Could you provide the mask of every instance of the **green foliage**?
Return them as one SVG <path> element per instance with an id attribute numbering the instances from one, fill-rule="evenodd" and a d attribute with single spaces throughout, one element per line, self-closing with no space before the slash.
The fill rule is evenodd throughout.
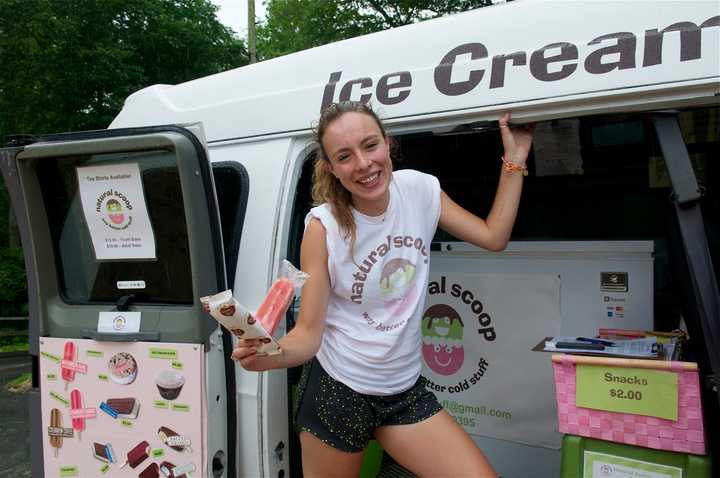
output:
<path id="1" fill-rule="evenodd" d="M 28 315 L 27 296 L 27 286 L 23 255 L 21 248 L 5 248 L 0 250 L 0 316 L 15 316 L 20 317 Z"/>
<path id="2" fill-rule="evenodd" d="M 232 31 L 219 23 L 215 15 L 217 8 L 208 0 L 0 0 L 0 140 L 0 148 L 9 134 L 37 134 L 105 128 L 120 110 L 124 101 L 131 93 L 153 84 L 175 84 L 247 64 L 247 54 L 244 43 L 233 35 Z M 0 249 L 0 312 L 0 316 L 27 316 L 27 295 L 22 255 L 20 249 Z M 0 248 L 9 246 L 9 203 L 4 185 L 0 181 Z"/>
<path id="3" fill-rule="evenodd" d="M 23 335 L 5 336 L 0 337 L 0 352 L 18 352 L 27 351 L 29 348 L 29 340 L 27 334 Z"/>
<path id="4" fill-rule="evenodd" d="M 175 84 L 221 71 L 247 63 L 246 49 L 242 41 L 234 37 L 232 31 L 220 24 L 215 17 L 216 7 L 207 0 L 0 0 L 0 57 L 4 66 L 0 72 L 0 141 L 8 134 L 38 133 L 105 128 L 119 111 L 125 98 L 141 88 L 158 83 Z"/>
<path id="5" fill-rule="evenodd" d="M 7 383 L 5 385 L 6 390 L 15 393 L 25 393 L 31 390 L 32 384 L 32 373 L 26 372 L 15 378 L 11 380 Z"/>
<path id="6" fill-rule="evenodd" d="M 353 37 L 476 8 L 491 5 L 492 0 L 347 0 L 343 1 L 329 0 L 269 0 L 267 4 L 265 24 L 257 29 L 259 57 L 267 59 Z"/>

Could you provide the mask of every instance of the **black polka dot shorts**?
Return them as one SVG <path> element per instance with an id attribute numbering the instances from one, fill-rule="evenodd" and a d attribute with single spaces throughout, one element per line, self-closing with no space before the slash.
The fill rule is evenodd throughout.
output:
<path id="1" fill-rule="evenodd" d="M 438 413 L 442 408 L 433 393 L 425 388 L 426 379 L 421 376 L 411 388 L 404 392 L 388 396 L 362 395 L 330 377 L 315 358 L 304 366 L 298 389 L 298 399 L 295 412 L 297 430 L 309 432 L 328 445 L 345 452 L 355 452 L 363 450 L 371 439 L 376 428 L 391 425 L 406 425 L 420 422 Z"/>

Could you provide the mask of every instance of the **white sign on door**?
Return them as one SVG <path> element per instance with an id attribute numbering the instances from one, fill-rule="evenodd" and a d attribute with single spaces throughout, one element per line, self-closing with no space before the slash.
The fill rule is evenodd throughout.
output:
<path id="1" fill-rule="evenodd" d="M 84 214 L 89 230 L 97 260 L 138 259 L 156 259 L 156 244 L 146 205 L 138 163 L 117 165 L 81 167 L 77 168 L 80 195 Z"/>

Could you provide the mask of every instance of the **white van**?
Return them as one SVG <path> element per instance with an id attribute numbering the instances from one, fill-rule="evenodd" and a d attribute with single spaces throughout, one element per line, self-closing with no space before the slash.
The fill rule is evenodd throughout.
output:
<path id="1" fill-rule="evenodd" d="M 525 274 L 549 287 L 540 328 L 530 318 L 491 313 L 494 332 L 479 339 L 465 319 L 465 355 L 478 358 L 474 347 L 486 346 L 486 364 L 462 377 L 439 374 L 433 381 L 440 395 L 456 387 L 457 396 L 441 396 L 446 407 L 473 436 L 503 477 L 554 477 L 560 475 L 561 457 L 549 355 L 530 351 L 534 343 L 519 341 L 521 330 L 538 341 L 546 335 L 597 333 L 599 327 L 671 330 L 685 324 L 694 340 L 687 358 L 698 362 L 709 387 L 704 386 L 706 429 L 716 461 L 719 457 L 717 375 L 720 371 L 717 273 L 720 262 L 720 201 L 717 190 L 720 142 L 720 11 L 717 0 L 600 2 L 518 1 L 347 40 L 173 86 L 156 84 L 130 96 L 108 130 L 48 136 L 2 150 L 0 160 L 20 226 L 29 279 L 31 332 L 36 379 L 32 394 L 33 476 L 101 476 L 135 476 L 152 461 L 178 464 L 186 457 L 156 436 L 139 433 L 163 423 L 141 423 L 161 413 L 196 411 L 182 416 L 198 424 L 193 477 L 301 477 L 298 442 L 292 429 L 292 407 L 299 370 L 248 373 L 228 359 L 233 340 L 204 313 L 197 298 L 228 288 L 251 310 L 259 306 L 283 259 L 298 263 L 304 216 L 310 206 L 311 164 L 315 151 L 310 132 L 322 106 L 340 100 L 370 101 L 399 145 L 399 168 L 414 168 L 437 175 L 444 190 L 465 208 L 485 216 L 499 176 L 501 147 L 495 121 L 503 111 L 511 111 L 514 123 L 539 123 L 512 243 L 506 252 L 488 255 L 438 231 L 433 247 L 436 287 L 452 272 L 471 282 L 475 274 Z M 201 353 L 195 378 L 197 407 L 178 407 L 140 387 L 142 372 L 156 366 L 135 352 L 136 384 L 112 384 L 102 369 L 109 358 L 149 343 L 151 359 L 192 346 Z M 81 408 L 60 386 L 58 362 L 87 364 L 88 374 L 77 365 L 72 379 L 87 397 L 100 387 L 108 387 L 85 422 L 82 445 L 66 423 L 63 447 L 48 437 L 48 426 L 63 429 L 48 409 Z M 101 436 L 118 422 L 100 407 L 110 395 L 125 397 L 132 391 L 141 409 L 109 438 Z M 117 334 L 100 315 L 110 312 L 138 312 L 136 329 Z M 118 467 L 139 439 L 154 452 L 134 469 Z M 622 271 L 625 289 L 609 293 L 601 285 L 601 273 Z M 109 196 L 119 204 L 105 231 L 91 224 L 91 215 L 111 212 Z M 183 371 L 187 395 L 192 378 L 188 361 L 173 361 L 173 369 Z M 114 439 L 115 462 L 98 458 Z M 134 213 L 137 237 L 124 236 Z M 52 339 L 76 345 L 51 351 Z M 293 327 L 293 309 L 277 335 Z M 619 301 L 609 313 L 600 296 Z M 135 197 L 115 193 L 122 181 Z M 488 309 L 493 299 L 472 289 Z M 365 476 L 371 476 L 379 463 L 368 463 Z M 90 442 L 103 445 L 90 454 Z M 523 291 L 509 291 L 520 302 Z"/>

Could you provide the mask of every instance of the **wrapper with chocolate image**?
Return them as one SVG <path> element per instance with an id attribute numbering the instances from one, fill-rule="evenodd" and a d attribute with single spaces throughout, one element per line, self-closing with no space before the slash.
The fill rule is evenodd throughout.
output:
<path id="1" fill-rule="evenodd" d="M 94 457 L 99 460 L 106 463 L 114 463 L 116 460 L 114 451 L 110 443 L 103 444 L 95 442 L 92 445 L 92 452 Z"/>
<path id="2" fill-rule="evenodd" d="M 309 275 L 297 269 L 289 262 L 285 260 L 282 265 L 278 277 L 272 285 L 267 295 L 254 315 L 234 298 L 230 289 L 214 295 L 200 298 L 201 302 L 207 305 L 211 316 L 217 320 L 220 324 L 238 338 L 247 339 L 259 339 L 263 343 L 258 349 L 259 354 L 275 355 L 280 353 L 280 348 L 276 341 L 272 339 L 273 333 L 285 314 L 291 303 L 296 291 L 305 283 Z"/>
<path id="3" fill-rule="evenodd" d="M 209 305 L 210 315 L 215 319 L 226 329 L 238 338 L 247 339 L 259 339 L 266 342 L 258 348 L 258 353 L 264 353 L 268 355 L 280 354 L 280 347 L 258 321 L 254 318 L 250 312 L 233 297 L 231 289 L 211 296 L 200 298 L 200 300 Z"/>

